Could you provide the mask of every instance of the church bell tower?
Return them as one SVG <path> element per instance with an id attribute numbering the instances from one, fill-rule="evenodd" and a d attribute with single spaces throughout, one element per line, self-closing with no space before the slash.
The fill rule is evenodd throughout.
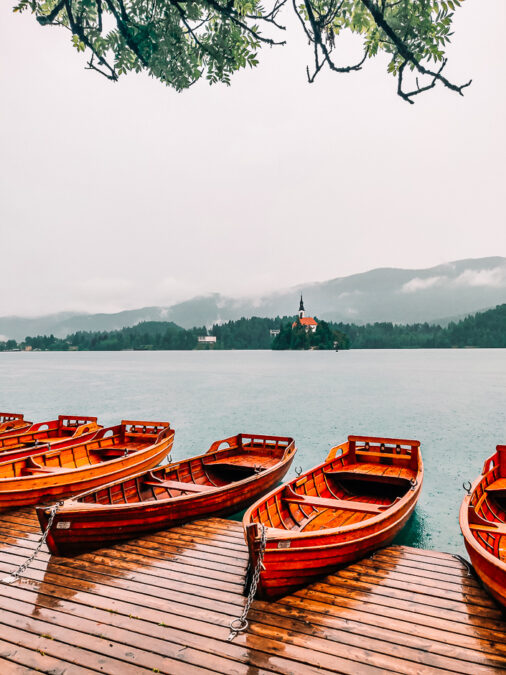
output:
<path id="1" fill-rule="evenodd" d="M 301 295 L 299 309 L 298 315 L 301 320 L 304 317 L 305 313 L 302 294 Z"/>

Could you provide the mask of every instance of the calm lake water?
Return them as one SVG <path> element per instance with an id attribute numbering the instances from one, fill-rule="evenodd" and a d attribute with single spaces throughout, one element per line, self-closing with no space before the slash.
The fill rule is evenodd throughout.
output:
<path id="1" fill-rule="evenodd" d="M 25 412 L 26 417 L 35 421 L 53 418 L 60 413 L 98 415 L 101 423 L 108 426 L 124 419 L 169 420 L 176 431 L 173 458 L 181 458 L 207 450 L 212 441 L 241 432 L 294 436 L 299 451 L 294 464 L 306 469 L 322 461 L 331 447 L 345 440 L 348 434 L 366 434 L 420 439 L 426 472 L 425 485 L 415 514 L 397 542 L 462 554 L 463 546 L 458 526 L 458 509 L 463 496 L 462 481 L 474 479 L 497 443 L 506 443 L 506 349 L 484 350 L 360 350 L 344 352 L 284 352 L 254 351 L 0 353 L 0 410 Z"/>

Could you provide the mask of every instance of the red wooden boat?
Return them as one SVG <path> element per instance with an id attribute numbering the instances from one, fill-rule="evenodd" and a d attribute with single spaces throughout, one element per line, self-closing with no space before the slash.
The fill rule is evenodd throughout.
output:
<path id="1" fill-rule="evenodd" d="M 495 454 L 486 460 L 481 474 L 471 486 L 461 505 L 459 520 L 466 548 L 474 568 L 484 585 L 497 601 L 506 607 L 506 445 L 498 445 Z"/>
<path id="2" fill-rule="evenodd" d="M 24 419 L 24 414 L 0 412 L 0 435 L 8 435 L 20 430 L 29 428 L 32 424 L 32 423 Z"/>
<path id="3" fill-rule="evenodd" d="M 58 511 L 47 539 L 48 548 L 53 554 L 67 555 L 135 537 L 145 533 L 170 527 L 200 517 L 231 514 L 243 509 L 271 489 L 283 478 L 291 464 L 296 450 L 293 438 L 241 434 L 214 443 L 207 453 L 142 473 L 65 501 Z M 41 529 L 47 528 L 49 509 L 37 508 Z"/>
<path id="4" fill-rule="evenodd" d="M 59 450 L 77 444 L 83 444 L 93 439 L 102 427 L 94 423 L 86 425 L 82 425 L 79 430 L 74 435 L 66 437 L 51 439 L 51 442 L 41 443 L 38 442 L 33 445 L 21 445 L 12 450 L 7 450 L 0 453 L 0 464 L 36 454 L 40 454 L 49 450 Z"/>
<path id="5" fill-rule="evenodd" d="M 79 438 L 84 434 L 88 434 L 92 431 L 96 431 L 101 428 L 97 423 L 97 417 L 61 415 L 57 419 L 33 424 L 25 428 L 13 429 L 7 434 L 0 434 L 0 461 L 4 461 L 2 455 L 5 452 L 23 448 L 33 447 L 42 444 L 52 444 L 57 443 L 62 440 L 75 439 Z"/>
<path id="6" fill-rule="evenodd" d="M 170 451 L 175 433 L 166 422 L 123 421 L 120 425 L 102 429 L 96 432 L 91 441 L 73 444 L 61 449 L 45 448 L 43 452 L 19 459 L 0 463 L 0 508 L 54 502 L 58 500 L 152 468 L 158 465 Z"/>
<path id="7" fill-rule="evenodd" d="M 360 436 L 349 436 L 347 442 L 332 449 L 325 462 L 275 490 L 249 508 L 244 517 L 243 523 L 250 554 L 250 569 L 255 569 L 261 545 L 262 524 L 265 528 L 266 546 L 257 591 L 258 596 L 267 599 L 287 594 L 344 564 L 354 561 L 380 547 L 387 545 L 401 529 L 413 512 L 422 487 L 423 467 L 418 441 Z"/>

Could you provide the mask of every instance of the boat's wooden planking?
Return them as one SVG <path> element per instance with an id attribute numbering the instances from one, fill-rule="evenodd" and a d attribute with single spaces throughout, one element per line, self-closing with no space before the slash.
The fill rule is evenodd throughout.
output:
<path id="1" fill-rule="evenodd" d="M 253 565 L 256 565 L 260 543 L 259 523 L 267 528 L 267 541 L 258 591 L 259 597 L 270 598 L 286 594 L 337 567 L 351 562 L 392 541 L 413 512 L 423 483 L 423 468 L 418 441 L 372 437 L 350 436 L 347 442 L 333 449 L 324 463 L 310 470 L 300 477 L 278 488 L 252 506 L 244 516 L 245 537 L 248 543 Z"/>
<path id="2" fill-rule="evenodd" d="M 459 520 L 467 551 L 475 569 L 485 586 L 496 599 L 506 608 L 506 445 L 498 445 L 495 454 L 486 460 L 481 474 L 473 483 L 461 506 Z"/>
<path id="3" fill-rule="evenodd" d="M 91 416 L 80 416 L 60 415 L 58 419 L 31 424 L 26 428 L 24 427 L 10 430 L 7 434 L 0 434 L 0 461 L 3 457 L 3 453 L 9 451 L 39 444 L 44 444 L 51 443 L 70 438 L 77 438 L 92 431 L 96 431 L 101 428 L 97 423 L 97 417 Z"/>
<path id="4" fill-rule="evenodd" d="M 0 508 L 52 502 L 99 486 L 114 480 L 124 478 L 142 471 L 146 471 L 158 465 L 170 451 L 173 443 L 174 432 L 166 422 L 123 421 L 120 425 L 97 431 L 91 441 L 73 444 L 59 449 L 50 449 L 13 461 L 0 463 Z"/>
<path id="5" fill-rule="evenodd" d="M 241 434 L 213 444 L 207 453 L 162 467 L 106 486 L 69 500 L 62 506 L 56 516 L 47 541 L 52 552 L 66 555 L 103 546 L 107 542 L 127 540 L 145 533 L 171 527 L 200 517 L 231 514 L 240 511 L 271 489 L 283 478 L 290 466 L 296 451 L 294 441 L 290 438 Z M 46 528 L 49 511 L 40 507 L 37 511 L 42 529 Z"/>

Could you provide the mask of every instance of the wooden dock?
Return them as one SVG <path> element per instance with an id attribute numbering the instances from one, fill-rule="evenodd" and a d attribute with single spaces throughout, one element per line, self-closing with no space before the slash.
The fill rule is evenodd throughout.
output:
<path id="1" fill-rule="evenodd" d="M 240 615 L 244 601 L 242 590 L 247 554 L 239 522 L 211 518 L 71 559 L 50 557 L 45 548 L 20 580 L 11 585 L 0 584 L 0 674 L 39 672 L 66 674 L 98 672 L 125 675 L 161 673 L 189 675 L 207 673 L 252 675 L 268 673 L 312 674 L 347 673 L 466 673 L 473 674 L 506 672 L 506 623 L 500 611 L 460 561 L 448 554 L 393 546 L 274 603 L 255 601 L 252 607 L 248 632 L 228 642 L 230 620 Z M 12 571 L 30 555 L 41 535 L 32 508 L 0 513 L 0 577 Z"/>

